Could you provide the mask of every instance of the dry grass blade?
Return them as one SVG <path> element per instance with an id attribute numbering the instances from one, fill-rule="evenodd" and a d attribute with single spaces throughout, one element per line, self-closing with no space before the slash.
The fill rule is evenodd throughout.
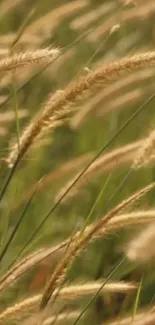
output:
<path id="1" fill-rule="evenodd" d="M 5 72 L 10 71 L 34 62 L 39 62 L 49 57 L 53 57 L 53 59 L 59 54 L 59 50 L 57 49 L 42 49 L 44 50 L 40 50 L 29 52 L 15 54 L 4 59 L 4 58 L 0 60 L 0 72 Z"/>
<path id="2" fill-rule="evenodd" d="M 22 259 L 21 261 L 11 268 L 1 277 L 0 282 L 0 291 L 4 289 L 9 286 L 9 285 L 20 277 L 26 272 L 32 268 L 32 267 L 53 254 L 59 250 L 66 246 L 67 242 L 68 241 L 64 241 L 64 242 L 55 246 L 50 248 L 42 249 L 31 254 Z"/>
<path id="3" fill-rule="evenodd" d="M 0 280 L 0 291 L 4 290 L 25 273 L 29 271 L 32 267 L 48 258 L 55 253 L 65 248 L 68 244 L 70 240 L 70 238 L 57 245 L 50 248 L 45 248 L 35 252 L 35 253 L 31 254 L 26 257 L 20 262 L 18 263 L 7 272 Z M 107 232 L 114 230 L 118 228 L 125 227 L 142 224 L 144 223 L 145 224 L 155 220 L 155 210 L 150 210 L 146 211 L 141 211 L 124 214 L 119 215 L 108 221 L 108 222 L 105 228 L 104 226 L 98 231 L 97 236 L 100 237 L 109 233 Z M 79 232 L 77 232 L 73 240 L 77 240 L 79 235 Z M 87 227 L 86 227 L 85 231 L 88 231 L 92 225 Z"/>
<path id="4" fill-rule="evenodd" d="M 66 272 L 68 267 L 79 253 L 81 253 L 81 252 L 90 241 L 94 239 L 96 235 L 102 227 L 107 225 L 108 221 L 115 217 L 131 204 L 138 200 L 143 196 L 155 186 L 155 182 L 138 191 L 128 198 L 122 202 L 117 206 L 113 209 L 105 216 L 100 220 L 93 224 L 93 226 L 88 229 L 82 236 L 79 236 L 76 241 L 72 244 L 70 249 L 67 252 L 65 256 L 60 262 L 56 268 L 49 281 L 47 285 L 43 294 L 40 306 L 40 309 L 43 310 L 46 306 L 55 289 L 61 284 L 64 279 L 66 275 Z"/>
<path id="5" fill-rule="evenodd" d="M 8 165 L 12 166 L 15 162 L 17 160 L 21 159 L 31 145 L 39 134 L 40 134 L 48 128 L 55 129 L 59 125 L 64 122 L 64 118 L 73 110 L 68 106 L 75 101 L 85 92 L 93 89 L 97 86 L 102 86 L 104 82 L 106 85 L 108 81 L 120 76 L 122 73 L 126 73 L 133 70 L 146 67 L 155 63 L 155 52 L 147 52 L 138 54 L 132 57 L 122 59 L 105 66 L 97 68 L 95 71 L 91 72 L 70 84 L 64 91 L 57 91 L 56 94 L 51 96 L 45 105 L 42 113 L 37 116 L 35 120 L 26 128 L 23 134 L 20 139 L 20 149 L 18 152 L 18 146 L 15 146 L 12 150 L 7 160 L 8 161 Z"/>
<path id="6" fill-rule="evenodd" d="M 29 312 L 34 311 L 37 307 L 41 299 L 41 294 L 34 296 L 24 300 L 6 309 L 0 315 L 0 323 L 1 323 L 6 320 L 15 318 L 16 316 L 21 317 L 26 313 Z M 72 300 L 78 298 L 76 297 L 81 297 L 94 294 L 101 286 L 103 282 L 90 282 L 90 283 L 71 285 L 67 287 L 62 288 L 59 293 L 57 297 L 59 299 L 68 299 Z M 126 293 L 130 291 L 132 291 L 136 289 L 136 285 L 132 283 L 120 282 L 113 282 L 106 284 L 101 291 L 100 294 L 101 295 L 108 292 L 115 293 L 113 294 L 120 293 Z"/>
<path id="7" fill-rule="evenodd" d="M 124 89 L 125 89 L 132 85 L 134 87 L 142 81 L 149 79 L 153 76 L 153 72 L 152 69 L 147 69 L 145 70 L 139 71 L 131 74 L 130 76 L 126 76 L 109 85 L 106 89 L 101 91 L 88 102 L 90 103 L 85 103 L 85 104 L 79 107 L 77 112 L 73 117 L 70 123 L 71 127 L 75 129 L 81 126 L 87 117 L 96 107 L 96 106 L 103 105 L 104 102 L 105 104 L 105 100 L 110 100 L 114 97 L 116 101 L 115 95 L 116 96 L 118 92 L 122 94 L 122 91 L 124 94 Z M 109 102 L 107 107 L 108 109 L 109 112 Z M 104 110 L 107 112 L 104 105 Z"/>

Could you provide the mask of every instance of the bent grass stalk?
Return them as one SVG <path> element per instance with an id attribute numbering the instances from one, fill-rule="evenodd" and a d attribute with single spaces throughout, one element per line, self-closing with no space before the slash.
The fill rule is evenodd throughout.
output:
<path id="1" fill-rule="evenodd" d="M 8 164 L 11 167 L 15 162 L 18 158 L 21 159 L 38 135 L 44 131 L 49 127 L 52 129 L 56 129 L 57 123 L 63 123 L 67 115 L 73 111 L 73 108 L 70 108 L 70 104 L 74 102 L 87 91 L 93 90 L 97 86 L 105 86 L 109 81 L 119 77 L 122 74 L 142 67 L 146 67 L 155 63 L 155 52 L 148 52 L 144 53 L 141 53 L 129 58 L 121 59 L 106 66 L 100 67 L 93 71 L 73 82 L 62 91 L 58 91 L 48 99 L 44 106 L 42 111 L 30 124 L 25 130 L 20 138 L 20 151 L 17 150 L 17 146 L 14 147 L 10 153 L 9 157 L 7 158 Z"/>
<path id="2" fill-rule="evenodd" d="M 56 269 L 52 275 L 44 291 L 40 305 L 40 310 L 43 310 L 46 306 L 54 291 L 60 284 L 64 279 L 66 275 L 66 272 L 68 268 L 68 265 L 72 265 L 71 264 L 77 255 L 79 255 L 86 245 L 92 240 L 96 237 L 96 235 L 102 227 L 107 225 L 108 221 L 110 220 L 128 206 L 132 204 L 143 196 L 150 190 L 154 187 L 155 183 L 153 183 L 149 185 L 138 191 L 128 198 L 122 202 L 112 210 L 104 217 L 100 220 L 98 221 L 84 233 L 82 237 L 81 236 L 74 242 L 64 258 L 60 262 L 56 268 Z"/>
<path id="3" fill-rule="evenodd" d="M 57 299 L 65 299 L 72 300 L 77 298 L 91 295 L 99 289 L 103 283 L 101 282 L 102 281 L 98 282 L 94 282 L 86 283 L 82 284 L 70 285 L 61 289 L 57 295 Z M 34 296 L 24 300 L 14 305 L 9 307 L 2 312 L 0 314 L 0 323 L 11 318 L 11 319 L 16 317 L 16 315 L 21 317 L 25 312 L 29 312 L 35 309 L 40 301 L 42 297 L 41 294 Z M 103 288 L 99 294 L 103 295 L 108 292 L 115 294 L 119 293 L 123 293 L 126 294 L 127 292 L 136 290 L 137 286 L 136 284 L 132 283 L 125 282 L 121 281 L 123 282 L 115 282 L 107 283 Z"/>
<path id="4" fill-rule="evenodd" d="M 51 57 L 54 59 L 59 53 L 59 50 L 57 49 L 50 49 L 52 50 L 46 49 L 42 49 L 44 50 L 40 50 L 29 52 L 14 54 L 4 59 L 1 59 L 0 62 L 0 72 L 4 72 L 11 71 L 20 67 L 22 67 L 28 64 L 31 64 L 35 62 L 39 62 L 48 58 Z"/>
<path id="5" fill-rule="evenodd" d="M 154 100 L 155 96 L 155 91 L 129 118 L 110 139 L 98 152 L 95 156 L 81 172 L 66 191 L 54 205 L 51 209 L 45 216 L 24 245 L 18 255 L 18 257 L 20 256 L 25 249 L 30 244 L 32 240 L 36 235 L 48 219 L 52 213 L 53 212 L 54 212 L 57 207 L 73 187 L 85 173 L 90 166 L 111 144 L 121 133 L 148 105 L 149 104 Z M 2 189 L 0 196 L 0 201 L 1 201 L 4 195 L 13 176 L 20 159 L 20 156 L 19 156 L 12 168 L 10 173 Z"/>
<path id="6" fill-rule="evenodd" d="M 0 292 L 10 286 L 14 282 L 16 281 L 33 267 L 40 263 L 46 259 L 50 258 L 54 254 L 55 254 L 66 247 L 70 241 L 70 237 L 68 239 L 54 246 L 47 248 L 43 248 L 23 258 L 20 262 L 16 264 L 12 267 L 9 267 L 9 271 L 5 273 L 5 275 L 1 277 L 0 282 Z M 124 214 L 119 215 L 108 221 L 106 228 L 102 227 L 99 231 L 96 238 L 99 237 L 108 235 L 112 231 L 124 227 L 124 228 L 130 226 L 149 223 L 155 220 L 155 210 L 150 210 L 146 211 L 141 211 Z M 81 231 L 78 231 L 73 238 L 74 242 L 79 238 Z M 88 231 L 90 228 L 90 226 L 87 226 L 84 231 Z"/>

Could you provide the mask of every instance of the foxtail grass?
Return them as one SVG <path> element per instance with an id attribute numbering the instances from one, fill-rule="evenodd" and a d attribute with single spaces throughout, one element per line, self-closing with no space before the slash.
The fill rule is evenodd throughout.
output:
<path id="1" fill-rule="evenodd" d="M 42 49 L 44 50 L 40 50 L 29 52 L 15 54 L 4 59 L 1 59 L 0 62 L 0 72 L 4 72 L 11 71 L 18 68 L 22 67 L 26 65 L 31 64 L 34 62 L 39 62 L 48 58 L 49 57 L 53 57 L 53 59 L 58 55 L 59 51 L 58 49 L 50 49 L 52 50 L 46 49 Z"/>
<path id="2" fill-rule="evenodd" d="M 138 200 L 154 187 L 155 183 L 153 183 L 138 191 L 128 198 L 122 202 L 112 210 L 104 217 L 100 220 L 95 223 L 92 227 L 90 227 L 86 233 L 78 237 L 76 242 L 72 244 L 70 249 L 67 252 L 64 258 L 60 262 L 52 275 L 45 288 L 40 305 L 40 310 L 43 310 L 46 306 L 54 291 L 62 282 L 65 278 L 68 267 L 73 261 L 83 250 L 88 243 L 95 238 L 100 229 L 107 224 L 109 220 L 110 220 L 121 212 L 126 208 Z"/>
<path id="3" fill-rule="evenodd" d="M 16 316 L 21 317 L 25 315 L 25 313 L 29 313 L 36 310 L 42 296 L 40 294 L 26 299 L 4 310 L 0 315 L 0 323 L 3 323 L 3 321 L 11 319 L 16 318 Z M 57 297 L 58 300 L 63 299 L 72 300 L 76 299 L 80 297 L 88 296 L 93 294 L 101 287 L 102 283 L 102 281 L 98 282 L 94 282 L 86 283 L 82 284 L 78 283 L 74 285 L 70 285 L 61 289 L 58 294 Z M 123 293 L 125 294 L 130 291 L 134 291 L 136 289 L 136 285 L 134 283 L 122 282 L 110 282 L 104 286 L 99 295 L 103 295 L 109 292 L 115 294 L 119 293 Z"/>
<path id="4" fill-rule="evenodd" d="M 53 254 L 57 254 L 60 250 L 61 255 L 69 243 L 70 242 L 70 238 L 56 245 L 48 248 L 43 248 L 35 252 L 24 257 L 21 261 L 17 263 L 13 266 L 9 268 L 8 272 L 4 273 L 6 274 L 0 278 L 0 291 L 7 289 L 11 284 L 15 283 L 19 279 L 26 273 L 30 271 L 33 267 L 47 259 L 51 258 Z M 105 236 L 114 231 L 120 228 L 133 227 L 134 225 L 147 224 L 153 222 L 155 219 L 155 210 L 145 210 L 143 211 L 137 211 L 119 215 L 108 221 L 107 225 L 100 228 L 96 236 L 98 238 Z M 75 241 L 79 239 L 80 232 L 77 232 L 72 239 Z M 85 228 L 84 232 L 86 232 L 92 228 L 93 224 Z"/>
<path id="5" fill-rule="evenodd" d="M 74 110 L 69 106 L 74 102 L 87 91 L 93 90 L 97 86 L 105 86 L 109 81 L 119 77 L 122 74 L 134 70 L 138 68 L 142 68 L 146 67 L 155 63 L 155 52 L 148 52 L 144 53 L 140 53 L 132 57 L 122 59 L 112 63 L 106 66 L 100 67 L 77 80 L 73 82 L 62 91 L 58 91 L 48 99 L 44 106 L 42 111 L 30 124 L 23 133 L 20 138 L 20 151 L 17 145 L 13 148 L 7 160 L 9 166 L 11 167 L 15 162 L 17 160 L 21 159 L 28 149 L 32 144 L 38 135 L 42 133 L 50 127 L 53 130 L 59 125 L 63 124 L 66 116 Z"/>

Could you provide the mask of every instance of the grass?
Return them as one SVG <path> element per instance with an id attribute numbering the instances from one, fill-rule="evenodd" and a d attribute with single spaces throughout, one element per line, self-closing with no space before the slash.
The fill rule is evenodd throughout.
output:
<path id="1" fill-rule="evenodd" d="M 35 2 L 32 7 L 28 0 L 13 3 L 9 0 L 0 3 L 1 21 L 0 49 L 1 95 L 5 97 L 1 104 L 0 127 L 5 131 L 0 139 L 1 152 L 0 169 L 1 184 L 0 203 L 1 214 L 0 225 L 1 242 L 0 259 L 0 324 L 23 324 L 42 325 L 62 323 L 74 325 L 79 324 L 154 324 L 155 319 L 154 308 L 155 278 L 154 273 L 154 248 L 153 250 L 155 212 L 154 207 L 154 103 L 155 95 L 153 86 L 155 61 L 153 24 L 155 7 L 153 1 L 137 1 L 137 7 L 133 2 L 112 0 L 108 1 L 75 0 Z M 14 118 L 8 116 L 9 112 L 14 114 Z"/>

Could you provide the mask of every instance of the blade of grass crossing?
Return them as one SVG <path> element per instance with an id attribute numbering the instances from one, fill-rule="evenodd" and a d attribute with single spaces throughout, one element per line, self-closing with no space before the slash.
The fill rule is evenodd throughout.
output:
<path id="1" fill-rule="evenodd" d="M 106 279 L 98 290 L 88 302 L 81 312 L 77 318 L 72 324 L 72 325 L 76 325 L 83 315 L 95 300 L 96 299 L 103 288 L 107 283 L 110 279 L 115 273 L 124 262 L 126 258 L 125 256 L 117 265 L 110 273 L 107 277 Z"/>
<path id="2" fill-rule="evenodd" d="M 28 209 L 37 191 L 38 186 L 40 182 L 41 181 L 39 181 L 36 186 L 33 192 L 25 206 L 25 207 L 18 221 L 9 238 L 7 242 L 0 255 L 0 262 L 1 262 L 9 247 L 18 230 L 20 225 L 23 220 Z"/>
<path id="3" fill-rule="evenodd" d="M 144 276 L 143 277 L 142 275 L 141 280 L 139 284 L 136 297 L 135 302 L 133 308 L 132 320 L 133 322 L 134 318 L 136 315 L 138 309 L 140 297 L 141 292 L 142 288 L 142 287 Z"/>
<path id="4" fill-rule="evenodd" d="M 99 192 L 99 193 L 96 199 L 89 212 L 86 219 L 83 227 L 80 233 L 81 236 L 84 231 L 94 211 L 102 196 L 103 195 L 108 184 L 112 175 L 112 172 L 108 177 L 106 181 Z"/>
<path id="5" fill-rule="evenodd" d="M 104 151 L 110 146 L 113 142 L 123 131 L 147 106 L 154 98 L 155 100 L 155 91 L 130 117 L 129 118 L 119 129 L 101 149 L 87 165 L 81 172 L 78 176 L 58 200 L 52 207 L 50 211 L 45 216 L 40 223 L 36 228 L 32 234 L 28 239 L 20 253 L 20 255 L 22 254 L 25 249 L 36 235 L 37 234 L 48 219 L 50 216 L 56 209 L 62 201 L 64 198 L 78 181 L 85 173 L 87 170 Z"/>

